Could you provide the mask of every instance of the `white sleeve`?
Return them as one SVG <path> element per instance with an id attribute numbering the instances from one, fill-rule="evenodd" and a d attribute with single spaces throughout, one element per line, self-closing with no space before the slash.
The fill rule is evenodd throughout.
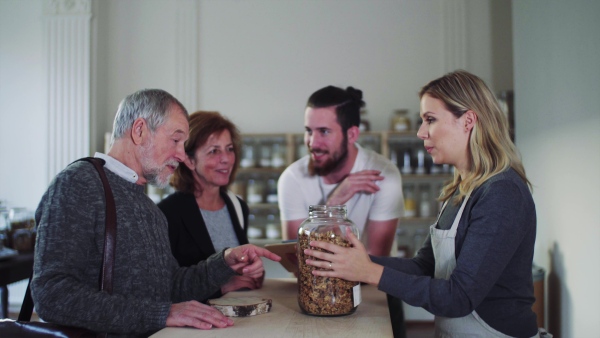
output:
<path id="1" fill-rule="evenodd" d="M 368 219 L 376 221 L 383 221 L 402 217 L 404 206 L 402 184 L 400 173 L 397 167 L 391 163 L 389 163 L 382 169 L 382 174 L 385 178 L 379 184 L 380 189 L 376 194 L 372 205 L 370 209 Z"/>
<path id="2" fill-rule="evenodd" d="M 309 202 L 306 198 L 304 188 L 303 190 L 302 178 L 294 171 L 292 167 L 288 167 L 279 178 L 278 183 L 278 201 L 280 212 L 280 219 L 283 221 L 288 221 L 308 218 L 308 210 Z"/>

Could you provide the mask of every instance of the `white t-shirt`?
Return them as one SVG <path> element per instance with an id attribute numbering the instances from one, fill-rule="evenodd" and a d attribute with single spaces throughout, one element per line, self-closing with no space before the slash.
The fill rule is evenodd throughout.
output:
<path id="1" fill-rule="evenodd" d="M 403 211 L 403 205 L 402 183 L 399 170 L 392 162 L 380 154 L 355 144 L 358 149 L 358 154 L 352 169 L 351 173 L 366 170 L 379 170 L 384 179 L 376 182 L 381 189 L 374 194 L 362 193 L 357 193 L 346 203 L 349 219 L 355 223 L 361 234 L 361 239 L 365 242 L 364 231 L 368 220 L 383 221 L 402 217 Z M 281 220 L 286 221 L 304 219 L 308 217 L 308 206 L 313 205 L 323 204 L 326 199 L 338 184 L 325 184 L 319 175 L 311 176 L 308 171 L 309 155 L 307 155 L 288 166 L 279 178 L 278 185 L 278 198 Z"/>

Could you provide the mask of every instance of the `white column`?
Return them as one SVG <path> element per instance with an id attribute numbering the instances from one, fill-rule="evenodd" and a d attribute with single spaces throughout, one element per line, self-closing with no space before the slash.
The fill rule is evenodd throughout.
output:
<path id="1" fill-rule="evenodd" d="M 445 72 L 450 72 L 459 69 L 465 69 L 467 64 L 466 55 L 467 46 L 466 42 L 467 38 L 466 23 L 466 7 L 465 0 L 446 0 L 442 2 L 443 4 L 443 21 L 444 61 L 444 68 Z"/>
<path id="2" fill-rule="evenodd" d="M 91 0 L 46 0 L 44 5 L 47 70 L 47 83 L 48 135 L 48 177 L 49 181 L 68 164 L 78 158 L 90 155 L 90 73 L 91 69 L 90 60 L 91 36 Z"/>
<path id="3" fill-rule="evenodd" d="M 177 92 L 173 94 L 185 107 L 190 113 L 199 109 L 199 73 L 198 69 L 199 47 L 199 33 L 198 12 L 199 4 L 198 0 L 177 0 L 177 23 L 176 56 Z"/>

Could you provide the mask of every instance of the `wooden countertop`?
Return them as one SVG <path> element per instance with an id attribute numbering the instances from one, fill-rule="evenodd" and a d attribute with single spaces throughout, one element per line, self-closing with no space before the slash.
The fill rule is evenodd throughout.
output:
<path id="1" fill-rule="evenodd" d="M 350 336 L 365 337 L 393 337 L 387 301 L 386 294 L 369 285 L 361 285 L 362 301 L 354 313 L 350 315 L 337 317 L 319 317 L 306 315 L 301 312 L 297 302 L 297 283 L 295 278 L 287 278 L 285 279 L 266 279 L 262 289 L 258 290 L 235 292 L 228 293 L 223 297 L 259 297 L 272 299 L 272 307 L 269 313 L 250 317 L 234 317 L 235 324 L 230 327 L 221 329 L 203 330 L 191 328 L 165 328 L 150 337 L 156 338 L 199 337 L 242 337 L 246 338 L 259 337 L 346 337 Z"/>

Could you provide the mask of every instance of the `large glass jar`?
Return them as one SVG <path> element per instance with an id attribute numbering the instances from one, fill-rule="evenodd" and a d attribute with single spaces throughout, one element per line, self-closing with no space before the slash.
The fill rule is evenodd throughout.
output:
<path id="1" fill-rule="evenodd" d="M 358 238 L 359 234 L 358 230 L 353 222 L 347 218 L 346 205 L 331 206 L 321 205 L 311 205 L 309 209 L 309 216 L 301 225 L 298 232 L 298 250 L 297 255 L 299 264 L 298 283 L 299 288 L 298 297 L 299 306 L 304 313 L 317 316 L 339 316 L 354 313 L 360 301 L 360 283 L 348 281 L 339 278 L 314 276 L 312 270 L 324 270 L 305 263 L 307 258 L 316 259 L 304 254 L 304 250 L 310 248 L 309 244 L 311 240 L 325 241 L 345 247 L 352 246 L 346 236 L 347 230 L 350 229 Z M 314 247 L 311 249 L 323 250 Z"/>

